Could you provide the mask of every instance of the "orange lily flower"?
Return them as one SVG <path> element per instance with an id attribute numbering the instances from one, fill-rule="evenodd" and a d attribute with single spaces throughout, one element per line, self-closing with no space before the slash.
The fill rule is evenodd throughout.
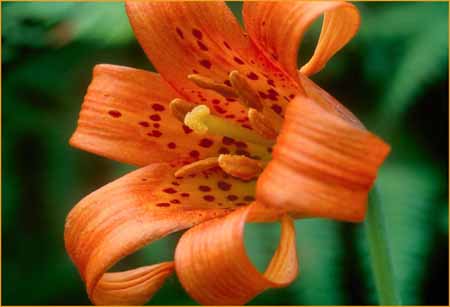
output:
<path id="1" fill-rule="evenodd" d="M 159 289 L 167 277 L 175 272 L 187 292 L 198 302 L 204 304 L 243 304 L 268 288 L 287 286 L 298 274 L 293 218 L 320 217 L 356 222 L 364 220 L 368 193 L 372 186 L 378 169 L 389 152 L 389 146 L 365 129 L 355 116 L 307 77 L 322 69 L 330 58 L 354 36 L 359 26 L 359 13 L 353 5 L 345 2 L 244 2 L 243 19 L 247 33 L 243 32 L 238 22 L 223 2 L 126 2 L 126 10 L 137 38 L 159 74 L 113 65 L 97 65 L 82 106 L 77 128 L 70 141 L 72 146 L 115 160 L 143 167 L 92 193 L 79 202 L 68 216 L 65 229 L 66 248 L 86 284 L 88 295 L 94 304 L 144 304 Z M 280 221 L 282 228 L 280 243 L 266 271 L 261 274 L 251 263 L 244 248 L 243 235 L 245 222 Z M 107 272 L 121 259 L 146 245 L 167 235 L 187 228 L 175 250 L 174 260 L 122 272 Z M 298 47 L 307 28 L 322 13 L 324 20 L 318 44 L 312 58 L 298 71 L 296 66 Z"/>

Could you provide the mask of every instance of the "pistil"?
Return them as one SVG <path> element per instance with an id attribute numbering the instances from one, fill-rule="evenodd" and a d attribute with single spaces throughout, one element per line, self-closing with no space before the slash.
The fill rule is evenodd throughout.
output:
<path id="1" fill-rule="evenodd" d="M 261 136 L 258 134 L 233 122 L 221 118 L 211 114 L 209 108 L 204 105 L 198 105 L 185 115 L 184 124 L 199 134 L 204 134 L 209 133 L 214 135 L 223 136 L 265 146 L 273 146 L 274 141 Z"/>

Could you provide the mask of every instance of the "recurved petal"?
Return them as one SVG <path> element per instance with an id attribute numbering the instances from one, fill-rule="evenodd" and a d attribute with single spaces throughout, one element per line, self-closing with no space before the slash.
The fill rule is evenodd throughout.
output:
<path id="1" fill-rule="evenodd" d="M 130 22 L 137 38 L 151 62 L 158 71 L 185 99 L 208 105 L 213 112 L 219 115 L 248 125 L 248 119 L 242 105 L 236 102 L 235 98 L 226 99 L 213 91 L 201 88 L 188 79 L 188 75 L 198 74 L 218 83 L 230 86 L 229 75 L 232 71 L 239 71 L 261 97 L 264 104 L 282 113 L 285 105 L 291 95 L 297 94 L 301 89 L 292 78 L 271 60 L 264 56 L 243 31 L 237 20 L 224 2 L 211 1 L 189 2 L 177 1 L 171 2 L 127 1 L 126 6 Z"/>
<path id="2" fill-rule="evenodd" d="M 283 209 L 297 217 L 323 217 L 348 221 L 362 221 L 365 216 L 368 193 L 376 178 L 377 172 L 390 150 L 390 146 L 371 133 L 355 126 L 324 109 L 315 102 L 306 98 L 298 97 L 291 102 L 287 110 L 285 120 L 273 152 L 273 159 L 268 165 L 260 177 L 257 184 L 257 201 L 269 207 Z"/>
<path id="3" fill-rule="evenodd" d="M 150 300 L 152 296 L 162 285 L 168 276 L 174 272 L 174 262 L 164 262 L 158 264 L 139 268 L 123 272 L 107 273 L 103 275 L 92 294 L 92 300 L 97 305 L 141 305 Z"/>
<path id="4" fill-rule="evenodd" d="M 209 219 L 225 215 L 237 207 L 246 205 L 251 202 L 256 182 L 242 182 L 229 177 L 220 170 L 211 170 L 183 178 L 174 177 L 175 167 L 162 163 L 147 166 L 131 173 L 107 185 L 87 196 L 74 207 L 66 220 L 65 233 L 65 244 L 68 253 L 78 269 L 87 287 L 88 294 L 93 302 L 99 304 L 143 304 L 162 284 L 164 280 L 173 270 L 172 263 L 163 263 L 131 271 L 116 273 L 106 273 L 116 262 L 144 246 L 169 234 L 192 226 Z"/>
<path id="5" fill-rule="evenodd" d="M 263 291 L 269 288 L 286 286 L 294 280 L 298 273 L 298 267 L 295 240 L 295 229 L 292 219 L 285 215 L 281 219 L 282 230 L 280 242 L 277 250 L 264 274 L 260 273 L 252 264 L 246 253 L 243 241 L 243 235 L 245 224 L 251 217 L 254 204 L 248 207 L 237 210 L 223 218 L 219 218 L 206 222 L 191 229 L 184 234 L 177 246 L 175 254 L 175 265 L 177 274 L 184 288 L 197 302 L 207 305 L 242 305 Z"/>
<path id="6" fill-rule="evenodd" d="M 298 80 L 297 71 L 297 57 L 299 46 L 306 31 L 315 19 L 324 13 L 324 19 L 319 40 L 312 58 L 301 68 L 301 72 L 306 75 L 311 75 L 321 70 L 332 56 L 342 48 L 357 32 L 360 20 L 359 13 L 355 6 L 349 3 L 338 1 L 284 1 L 268 2 L 244 2 L 243 15 L 245 25 L 250 37 L 256 41 L 259 45 L 280 62 L 283 67 L 294 79 Z"/>
<path id="7" fill-rule="evenodd" d="M 211 136 L 206 137 L 197 135 L 173 116 L 169 108 L 170 101 L 177 97 L 177 93 L 164 82 L 158 74 L 131 68 L 112 65 L 97 65 L 94 70 L 93 79 L 87 91 L 80 114 L 77 128 L 69 141 L 72 146 L 118 161 L 140 166 L 156 162 L 172 162 L 175 166 L 223 153 L 236 153 L 246 148 L 236 147 L 234 142 L 223 142 L 222 138 Z M 250 144 L 244 144 L 248 149 L 252 149 Z"/>

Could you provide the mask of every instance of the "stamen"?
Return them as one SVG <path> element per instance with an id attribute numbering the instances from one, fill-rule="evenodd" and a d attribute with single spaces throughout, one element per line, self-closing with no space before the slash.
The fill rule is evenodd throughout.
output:
<path id="1" fill-rule="evenodd" d="M 275 129 L 270 121 L 260 112 L 252 108 L 250 108 L 248 112 L 248 117 L 253 129 L 259 134 L 264 137 L 270 139 L 275 139 L 277 136 L 279 131 L 275 130 Z"/>
<path id="2" fill-rule="evenodd" d="M 188 74 L 188 79 L 193 82 L 198 86 L 202 88 L 212 90 L 218 93 L 226 98 L 237 98 L 238 96 L 234 89 L 224 84 L 222 84 L 211 79 L 198 74 L 190 74 L 189 76 Z"/>
<path id="3" fill-rule="evenodd" d="M 230 82 L 237 93 L 239 97 L 240 102 L 249 108 L 253 108 L 259 111 L 263 110 L 263 105 L 258 94 L 250 85 L 246 79 L 245 76 L 241 75 L 238 71 L 232 71 L 229 75 Z"/>
<path id="4" fill-rule="evenodd" d="M 184 122 L 184 119 L 187 113 L 191 111 L 196 105 L 194 104 L 178 98 L 172 100 L 169 106 L 171 111 L 173 115 L 174 116 L 182 122 Z"/>
<path id="5" fill-rule="evenodd" d="M 239 178 L 243 180 L 250 180 L 255 178 L 259 176 L 263 169 L 262 161 L 255 160 L 241 155 L 235 155 L 221 154 L 218 159 L 218 163 L 222 170 L 231 176 Z"/>
<path id="6" fill-rule="evenodd" d="M 183 177 L 191 174 L 195 174 L 204 171 L 208 170 L 215 167 L 219 166 L 218 161 L 218 157 L 210 157 L 212 158 L 208 158 L 191 163 L 182 167 L 175 172 L 175 177 Z"/>
<path id="7" fill-rule="evenodd" d="M 231 138 L 243 141 L 266 146 L 272 146 L 274 142 L 263 137 L 254 132 L 235 123 L 210 114 L 210 111 L 208 107 L 204 105 L 197 105 L 191 112 L 187 113 L 184 119 L 184 124 L 199 134 L 210 133 L 214 135 L 231 137 Z"/>

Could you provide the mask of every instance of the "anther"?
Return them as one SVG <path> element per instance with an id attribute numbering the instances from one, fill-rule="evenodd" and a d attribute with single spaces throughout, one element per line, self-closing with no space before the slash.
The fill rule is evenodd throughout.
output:
<path id="1" fill-rule="evenodd" d="M 188 175 L 193 174 L 199 173 L 213 168 L 218 166 L 218 157 L 210 157 L 212 158 L 208 158 L 191 163 L 182 167 L 175 172 L 175 177 L 183 177 Z"/>
<path id="2" fill-rule="evenodd" d="M 241 155 L 237 155 L 221 154 L 218 159 L 218 163 L 221 169 L 226 173 L 234 177 L 239 178 L 243 180 L 250 180 L 255 178 L 259 176 L 263 169 L 262 161 L 255 160 Z"/>
<path id="3" fill-rule="evenodd" d="M 253 108 L 259 111 L 263 110 L 263 105 L 258 94 L 250 85 L 246 79 L 245 76 L 241 75 L 238 71 L 233 71 L 229 74 L 229 78 L 232 85 L 239 97 L 240 102 L 249 108 Z"/>
<path id="4" fill-rule="evenodd" d="M 227 98 L 237 98 L 238 96 L 234 89 L 224 84 L 222 84 L 211 79 L 198 74 L 191 74 L 187 76 L 189 80 L 193 82 L 198 86 L 202 88 L 212 90 L 218 93 L 224 97 Z"/>
<path id="5" fill-rule="evenodd" d="M 262 136 L 269 139 L 274 139 L 278 136 L 278 132 L 269 120 L 260 112 L 252 108 L 251 107 L 248 112 L 249 122 L 250 120 L 251 125 L 255 132 L 256 132 Z"/>
<path id="6" fill-rule="evenodd" d="M 177 99 L 172 100 L 169 106 L 172 113 L 174 117 L 175 117 L 182 122 L 184 122 L 184 119 L 187 113 L 189 113 L 196 105 L 192 103 L 186 101 L 179 98 L 175 98 Z"/>

